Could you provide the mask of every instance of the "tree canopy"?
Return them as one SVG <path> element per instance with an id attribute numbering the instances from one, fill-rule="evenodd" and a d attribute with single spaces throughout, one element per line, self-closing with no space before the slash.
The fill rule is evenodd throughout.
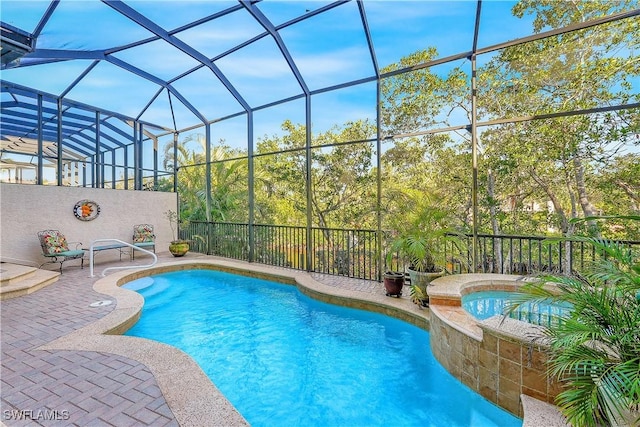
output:
<path id="1" fill-rule="evenodd" d="M 478 189 L 479 232 L 499 234 L 571 235 L 577 231 L 573 218 L 618 214 L 637 214 L 640 207 L 640 122 L 638 108 L 606 108 L 613 105 L 639 102 L 638 38 L 633 35 L 639 19 L 627 19 L 504 48 L 489 54 L 477 65 Z M 413 53 L 381 71 L 390 75 L 380 81 L 380 129 L 366 119 L 336 124 L 326 132 L 312 132 L 307 151 L 307 126 L 284 120 L 281 134 L 257 138 L 253 155 L 253 193 L 256 224 L 304 225 L 310 208 L 313 226 L 337 228 L 376 228 L 378 207 L 381 211 L 383 229 L 399 229 L 417 200 L 429 200 L 447 214 L 452 228 L 469 232 L 472 222 L 471 126 L 458 126 L 463 116 L 470 124 L 472 75 L 468 63 L 442 67 L 418 67 L 408 72 L 394 73 L 412 64 L 425 64 L 438 56 L 434 46 Z M 211 212 L 206 211 L 204 148 L 187 150 L 185 145 L 197 138 L 189 136 L 180 143 L 176 160 L 167 150 L 168 171 L 177 160 L 182 216 L 188 219 L 210 219 L 216 221 L 248 221 L 249 161 L 246 150 L 233 149 L 221 142 L 211 149 Z M 631 8 L 631 2 L 566 2 L 521 0 L 513 9 L 514 17 L 533 16 L 533 33 L 584 21 Z M 608 226 L 604 229 L 594 222 L 584 224 L 582 232 L 637 240 L 639 230 L 622 226 Z M 375 137 L 381 137 L 379 154 Z"/>

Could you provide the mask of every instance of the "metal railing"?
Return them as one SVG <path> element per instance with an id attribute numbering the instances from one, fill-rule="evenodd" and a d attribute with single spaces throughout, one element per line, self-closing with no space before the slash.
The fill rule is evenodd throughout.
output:
<path id="1" fill-rule="evenodd" d="M 101 277 L 104 277 L 106 272 L 110 270 L 137 268 L 145 268 L 154 266 L 157 263 L 158 259 L 156 254 L 150 251 L 118 239 L 106 238 L 108 239 L 97 239 L 92 241 L 89 249 L 90 269 L 90 277 L 94 277 L 94 252 L 97 248 L 96 243 L 111 242 L 117 242 L 117 245 L 110 245 L 107 249 L 111 249 L 119 247 L 130 247 L 132 251 L 135 250 L 139 250 L 152 256 L 153 260 L 150 264 L 144 265 L 134 265 L 110 267 L 104 269 L 101 274 Z"/>
<path id="2" fill-rule="evenodd" d="M 301 270 L 373 280 L 379 280 L 379 262 L 376 253 L 378 238 L 375 230 L 333 229 L 311 228 L 310 245 L 307 245 L 307 231 L 305 227 L 295 226 L 263 225 L 253 225 L 254 242 L 253 261 L 270 265 L 285 267 Z M 191 222 L 187 228 L 181 231 L 181 237 L 191 241 L 191 251 L 248 261 L 250 252 L 249 241 L 249 225 L 245 223 Z"/>
<path id="3" fill-rule="evenodd" d="M 201 222 L 197 221 L 193 221 L 184 229 L 180 229 L 179 235 L 180 239 L 189 240 L 191 251 L 241 260 L 249 261 L 249 239 L 248 224 L 243 223 Z"/>
<path id="4" fill-rule="evenodd" d="M 472 267 L 471 246 L 472 235 L 457 236 L 451 234 L 445 243 L 445 258 L 448 272 L 452 274 L 472 272 L 528 275 L 529 274 L 548 273 L 568 275 L 585 270 L 590 262 L 594 261 L 606 255 L 596 251 L 595 246 L 583 241 L 568 239 L 556 240 L 551 238 L 538 236 L 498 235 L 478 234 L 478 256 L 476 265 Z M 624 245 L 631 250 L 640 250 L 640 241 L 631 241 L 613 240 L 618 244 Z"/>
<path id="5" fill-rule="evenodd" d="M 389 257 L 389 266 L 385 260 L 391 241 L 391 233 L 372 230 L 326 228 L 312 227 L 309 234 L 310 241 L 308 245 L 306 227 L 273 225 L 253 225 L 253 261 L 265 264 L 327 274 L 372 280 L 381 280 L 381 272 L 388 270 L 400 271 L 404 269 L 403 262 L 397 255 Z M 439 252 L 448 274 L 458 274 L 472 272 L 512 274 L 534 274 L 542 272 L 569 274 L 583 270 L 589 262 L 601 256 L 591 245 L 580 241 L 549 241 L 547 237 L 478 234 L 478 264 L 472 267 L 471 244 L 471 235 L 450 235 L 443 241 Z M 191 251 L 246 261 L 250 261 L 249 228 L 248 223 L 191 222 L 187 228 L 180 230 L 180 237 L 191 241 Z M 640 241 L 618 241 L 632 248 L 640 250 Z M 378 252 L 378 239 L 381 239 L 382 257 Z"/>
<path id="6" fill-rule="evenodd" d="M 378 236 L 375 230 L 339 229 L 326 229 L 314 227 L 311 231 L 313 253 L 311 271 L 334 275 L 338 275 L 373 280 L 379 280 L 380 265 L 377 254 Z"/>

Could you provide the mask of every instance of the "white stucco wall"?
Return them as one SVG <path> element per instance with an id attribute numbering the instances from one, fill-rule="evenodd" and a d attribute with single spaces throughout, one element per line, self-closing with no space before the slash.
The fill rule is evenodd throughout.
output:
<path id="1" fill-rule="evenodd" d="M 88 248 L 93 240 L 101 238 L 115 238 L 131 243 L 134 224 L 148 223 L 153 225 L 156 238 L 156 252 L 166 252 L 172 237 L 169 223 L 163 213 L 169 209 L 177 210 L 177 197 L 175 193 L 48 186 L 12 184 L 2 183 L 0 187 L 0 259 L 4 262 L 11 262 L 29 265 L 38 265 L 46 260 L 41 254 L 37 232 L 46 229 L 57 229 L 66 236 L 69 242 L 82 242 L 84 248 Z M 93 221 L 83 221 L 74 216 L 73 207 L 79 201 L 84 199 L 95 201 L 100 207 L 100 214 Z M 118 259 L 118 251 L 111 250 L 99 253 L 95 258 L 96 263 L 110 259 Z M 128 261 L 128 257 L 123 256 L 123 262 Z"/>

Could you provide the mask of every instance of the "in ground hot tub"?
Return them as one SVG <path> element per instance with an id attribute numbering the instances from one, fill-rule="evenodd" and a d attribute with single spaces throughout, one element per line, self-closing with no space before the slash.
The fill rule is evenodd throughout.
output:
<path id="1" fill-rule="evenodd" d="M 548 325 L 567 315 L 571 307 L 569 304 L 545 303 L 533 303 L 529 302 L 522 305 L 510 313 L 507 313 L 509 305 L 513 298 L 514 292 L 496 290 L 472 292 L 462 296 L 461 300 L 462 308 L 478 320 L 484 320 L 497 315 L 508 315 L 508 317 L 534 324 L 544 326 Z"/>

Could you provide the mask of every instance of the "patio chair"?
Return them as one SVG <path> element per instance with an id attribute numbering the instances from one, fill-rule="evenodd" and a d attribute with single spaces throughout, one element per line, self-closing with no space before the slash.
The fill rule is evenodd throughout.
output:
<path id="1" fill-rule="evenodd" d="M 44 230 L 37 233 L 41 245 L 43 256 L 50 259 L 49 260 L 41 264 L 39 268 L 48 263 L 60 263 L 60 274 L 62 271 L 63 263 L 69 260 L 77 259 L 81 259 L 81 268 L 83 268 L 84 256 L 84 252 L 81 248 L 81 242 L 67 242 L 66 237 L 57 230 Z M 75 249 L 69 249 L 69 243 L 75 244 Z"/>
<path id="2" fill-rule="evenodd" d="M 134 226 L 133 230 L 133 245 L 140 248 L 147 249 L 151 248 L 151 249 L 155 254 L 155 240 L 154 229 L 153 225 L 147 224 L 140 224 Z M 135 259 L 135 250 L 132 250 L 132 259 Z"/>

